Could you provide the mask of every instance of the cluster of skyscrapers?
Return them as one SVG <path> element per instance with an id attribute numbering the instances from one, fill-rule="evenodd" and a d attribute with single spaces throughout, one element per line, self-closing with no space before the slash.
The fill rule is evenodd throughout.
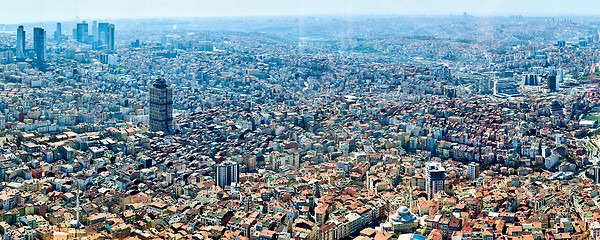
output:
<path id="1" fill-rule="evenodd" d="M 46 56 L 46 31 L 42 28 L 37 27 L 33 29 L 34 37 L 33 51 L 34 53 L 34 60 L 36 64 L 41 65 L 46 61 L 45 54 Z M 19 26 L 17 29 L 16 59 L 22 61 L 23 61 L 27 58 L 26 49 L 26 33 L 23 26 Z"/>
<path id="2" fill-rule="evenodd" d="M 115 34 L 115 28 L 114 24 L 93 22 L 92 31 L 91 36 L 88 31 L 88 25 L 84 20 L 82 23 L 78 23 L 73 31 L 73 38 L 78 42 L 91 44 L 94 49 L 104 49 L 109 53 L 115 51 L 115 42 L 114 38 Z M 46 31 L 40 27 L 35 27 L 33 30 L 33 55 L 29 55 L 26 46 L 26 32 L 23 26 L 18 26 L 17 31 L 17 41 L 15 49 L 15 57 L 17 61 L 26 61 L 29 57 L 37 66 L 41 67 L 45 66 L 46 60 Z M 55 32 L 54 33 L 54 41 L 58 43 L 66 39 L 66 36 L 62 34 L 62 23 L 57 23 Z"/>
<path id="3" fill-rule="evenodd" d="M 92 21 L 92 34 L 89 33 L 89 27 L 88 22 L 84 21 L 80 23 L 77 23 L 76 27 L 73 31 L 73 35 L 77 42 L 93 44 L 92 45 L 94 49 L 100 49 L 104 47 L 107 51 L 115 51 L 115 47 L 114 34 L 115 28 L 114 24 L 107 23 L 105 22 L 97 23 L 97 21 Z"/>

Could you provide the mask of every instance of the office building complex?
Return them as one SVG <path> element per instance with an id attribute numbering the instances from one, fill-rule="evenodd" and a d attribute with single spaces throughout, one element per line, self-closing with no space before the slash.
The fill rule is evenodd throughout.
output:
<path id="1" fill-rule="evenodd" d="M 515 80 L 511 78 L 499 78 L 501 79 L 496 79 L 492 81 L 492 86 L 494 96 L 495 95 L 502 96 L 506 96 L 519 94 L 518 87 L 518 86 Z"/>
<path id="2" fill-rule="evenodd" d="M 25 43 L 26 34 L 23 26 L 18 26 L 17 33 L 17 34 L 16 55 L 15 53 L 16 57 L 19 60 L 23 60 L 26 58 L 25 55 L 25 47 L 26 47 Z"/>
<path id="3" fill-rule="evenodd" d="M 34 45 L 35 61 L 39 64 L 43 63 L 47 60 L 45 59 L 46 43 L 46 33 L 44 29 L 42 28 L 36 27 L 38 28 L 34 28 Z"/>
<path id="4" fill-rule="evenodd" d="M 216 166 L 216 182 L 218 186 L 222 187 L 229 186 L 233 183 L 237 183 L 239 178 L 240 169 L 240 165 L 238 163 L 231 161 L 226 161 Z"/>
<path id="5" fill-rule="evenodd" d="M 172 119 L 173 121 L 172 112 L 172 89 L 168 87 L 164 79 L 156 79 L 150 88 L 150 112 L 149 116 L 150 126 L 150 130 L 156 132 L 158 131 L 169 132 L 172 130 Z"/>
<path id="6" fill-rule="evenodd" d="M 426 170 L 426 188 L 428 199 L 434 198 L 436 193 L 444 190 L 445 170 L 441 164 L 437 162 L 431 162 L 427 163 Z"/>

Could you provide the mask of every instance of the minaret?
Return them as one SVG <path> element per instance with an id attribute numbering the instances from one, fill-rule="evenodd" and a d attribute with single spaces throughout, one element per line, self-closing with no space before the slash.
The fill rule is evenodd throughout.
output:
<path id="1" fill-rule="evenodd" d="M 369 180 L 370 175 L 369 172 L 371 171 L 367 170 L 366 179 L 365 186 L 366 184 L 367 189 L 370 189 L 371 188 L 370 183 L 370 178 Z"/>
<path id="2" fill-rule="evenodd" d="M 80 212 L 79 207 L 80 209 L 79 193 L 79 189 L 77 189 L 76 198 L 76 215 L 75 232 L 75 239 L 78 239 L 77 234 L 77 232 L 79 228 L 80 224 L 79 219 L 80 221 Z"/>
<path id="3" fill-rule="evenodd" d="M 413 211 L 412 210 L 413 208 L 413 199 L 412 190 L 413 192 L 412 185 L 412 181 L 410 181 L 409 184 L 409 210 Z"/>
<path id="4" fill-rule="evenodd" d="M 78 189 L 76 196 L 76 218 L 77 224 L 79 227 L 80 213 L 80 204 L 79 195 L 79 191 Z"/>

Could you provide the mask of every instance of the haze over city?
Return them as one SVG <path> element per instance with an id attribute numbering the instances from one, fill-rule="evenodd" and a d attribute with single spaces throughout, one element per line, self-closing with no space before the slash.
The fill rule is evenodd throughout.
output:
<path id="1" fill-rule="evenodd" d="M 600 7 L 600 2 L 585 0 L 434 0 L 374 0 L 370 1 L 360 0 L 260 0 L 222 0 L 218 1 L 192 0 L 104 0 L 100 2 L 91 0 L 62 0 L 58 1 L 36 0 L 11 1 L 2 0 L 0 11 L 0 23 L 8 24 L 47 21 L 73 21 L 77 16 L 81 19 L 162 18 L 221 17 L 250 16 L 314 15 L 429 15 L 442 15 L 467 13 L 480 16 L 512 15 L 516 14 L 541 16 L 568 15 L 575 15 L 596 16 Z"/>

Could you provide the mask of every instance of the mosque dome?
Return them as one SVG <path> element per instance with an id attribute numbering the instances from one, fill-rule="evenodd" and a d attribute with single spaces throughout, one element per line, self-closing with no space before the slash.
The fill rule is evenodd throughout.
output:
<path id="1" fill-rule="evenodd" d="M 409 209 L 405 206 L 400 206 L 402 207 L 398 208 L 397 212 L 398 212 L 402 214 L 407 214 L 409 213 Z"/>

